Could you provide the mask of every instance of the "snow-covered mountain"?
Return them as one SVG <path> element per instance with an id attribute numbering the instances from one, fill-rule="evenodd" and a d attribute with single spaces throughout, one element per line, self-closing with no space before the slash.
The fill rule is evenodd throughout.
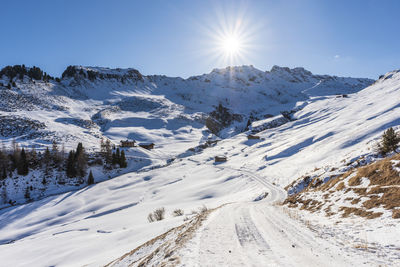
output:
<path id="1" fill-rule="evenodd" d="M 33 79 L 27 75 L 18 75 L 3 71 L 0 80 L 0 115 L 2 119 L 0 125 L 0 136 L 6 144 L 13 138 L 24 145 L 36 145 L 41 146 L 54 140 L 72 147 L 79 141 L 83 141 L 91 148 L 98 147 L 99 138 L 104 135 L 116 143 L 126 138 L 155 143 L 159 148 L 168 147 L 168 151 L 179 150 L 167 145 L 178 140 L 192 140 L 196 143 L 211 136 L 205 126 L 210 113 L 221 103 L 231 115 L 229 121 L 222 124 L 214 118 L 208 122 L 214 122 L 213 132 L 223 137 L 231 136 L 244 130 L 249 119 L 255 120 L 278 115 L 283 111 L 289 111 L 311 97 L 354 93 L 374 82 L 369 79 L 344 78 L 325 75 L 315 75 L 302 68 L 289 69 L 275 66 L 269 71 L 263 72 L 251 66 L 231 67 L 214 70 L 210 73 L 185 79 L 153 75 L 148 77 L 133 69 L 114 69 L 95 67 L 70 66 L 64 72 L 61 79 Z"/>
<path id="2" fill-rule="evenodd" d="M 6 95 L 23 96 L 27 104 L 2 112 L 2 116 L 13 116 L 35 122 L 36 132 L 73 140 L 82 140 L 96 148 L 99 136 L 104 135 L 116 142 L 127 137 L 157 143 L 154 151 L 143 152 L 143 157 L 165 160 L 173 156 L 175 160 L 156 168 L 123 174 L 115 178 L 75 191 L 49 197 L 30 203 L 0 210 L 0 257 L 6 266 L 103 266 L 110 262 L 114 266 L 172 264 L 183 266 L 247 265 L 320 266 L 399 265 L 400 231 L 392 213 L 382 206 L 371 209 L 383 213 L 378 217 L 368 220 L 355 216 L 343 217 L 338 213 L 328 218 L 302 210 L 294 210 L 276 204 L 286 199 L 285 187 L 307 175 L 328 178 L 342 173 L 362 158 L 378 160 L 373 150 L 377 141 L 388 127 L 400 128 L 400 71 L 388 72 L 376 81 L 313 75 L 301 68 L 291 69 L 275 67 L 269 72 L 258 71 L 251 67 L 237 67 L 213 71 L 209 74 L 184 79 L 159 76 L 144 76 L 133 70 L 113 70 L 96 68 L 72 67 L 59 82 L 18 81 Z M 236 118 L 242 117 L 242 122 L 234 120 L 221 131 L 227 137 L 210 146 L 197 146 L 213 136 L 206 127 L 208 117 L 216 112 L 220 103 Z M 149 223 L 149 213 L 162 206 L 166 209 L 165 220 Z M 216 209 L 198 223 L 199 208 L 204 205 Z M 240 133 L 250 119 L 250 127 L 260 139 L 248 139 L 249 132 Z M 28 139 L 28 132 L 25 143 L 40 143 L 47 138 L 45 134 Z M 340 192 L 334 192 L 332 200 L 339 210 L 345 201 L 335 201 Z M 214 163 L 215 155 L 226 155 L 227 162 Z M 182 209 L 186 215 L 174 217 L 174 209 Z M 400 184 L 389 185 L 396 190 Z M 361 198 L 359 205 L 368 200 Z M 321 197 L 322 193 L 309 193 Z M 3 85 L 9 82 L 3 77 Z"/>

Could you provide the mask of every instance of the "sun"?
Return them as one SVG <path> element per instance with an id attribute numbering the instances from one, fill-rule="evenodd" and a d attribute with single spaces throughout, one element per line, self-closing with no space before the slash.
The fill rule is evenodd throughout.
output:
<path id="1" fill-rule="evenodd" d="M 262 20 L 255 21 L 247 5 L 247 1 L 237 5 L 216 4 L 210 14 L 197 22 L 197 24 L 201 30 L 198 40 L 193 47 L 198 51 L 193 51 L 199 58 L 199 60 L 206 60 L 210 62 L 213 67 L 222 68 L 227 66 L 248 65 L 252 64 L 254 60 L 257 60 L 257 54 L 260 49 L 266 46 L 265 41 L 261 46 L 260 41 L 260 35 L 265 35 L 265 32 L 270 30 Z"/>
<path id="2" fill-rule="evenodd" d="M 238 55 L 240 52 L 242 44 L 241 43 L 240 39 L 236 36 L 227 36 L 223 38 L 222 39 L 221 44 L 221 48 L 225 54 L 233 56 L 234 55 Z"/>

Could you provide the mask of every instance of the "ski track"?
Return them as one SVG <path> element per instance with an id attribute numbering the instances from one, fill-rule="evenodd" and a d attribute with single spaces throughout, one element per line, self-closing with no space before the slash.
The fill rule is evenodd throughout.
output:
<path id="1" fill-rule="evenodd" d="M 236 170 L 256 181 L 265 188 L 268 193 L 267 199 L 257 202 L 244 202 L 234 203 L 224 206 L 213 214 L 209 218 L 199 230 L 197 236 L 191 240 L 181 252 L 182 266 L 191 266 L 195 265 L 206 266 L 350 266 L 360 262 L 372 265 L 364 259 L 360 259 L 360 255 L 349 255 L 343 248 L 317 236 L 314 232 L 290 218 L 279 205 L 274 205 L 285 198 L 286 192 L 270 183 L 263 178 L 253 174 L 250 170 L 216 166 L 219 170 L 227 169 Z"/>

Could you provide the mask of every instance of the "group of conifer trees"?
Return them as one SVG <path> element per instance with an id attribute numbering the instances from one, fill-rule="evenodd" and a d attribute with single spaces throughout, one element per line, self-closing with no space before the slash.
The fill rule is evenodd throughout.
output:
<path id="1" fill-rule="evenodd" d="M 76 150 L 71 150 L 69 153 L 66 163 L 66 174 L 69 178 L 80 176 L 78 177 L 83 177 L 86 175 L 87 165 L 87 156 L 84 150 L 82 143 L 78 143 L 77 148 Z"/>
<path id="2" fill-rule="evenodd" d="M 127 167 L 127 163 L 125 153 L 125 151 L 118 148 L 114 148 L 116 147 L 114 145 L 112 148 L 110 140 L 106 139 L 106 141 L 103 140 L 105 139 L 101 139 L 100 144 L 100 152 L 105 161 L 107 168 L 111 168 L 111 166 L 116 165 L 117 165 L 121 168 L 125 168 Z"/>
<path id="3" fill-rule="evenodd" d="M 71 178 L 76 177 L 84 177 L 87 175 L 88 161 L 88 156 L 84 148 L 82 143 L 78 143 L 76 150 L 71 150 L 67 155 L 63 145 L 60 150 L 57 143 L 53 142 L 51 149 L 47 147 L 43 152 L 37 152 L 34 148 L 30 149 L 21 148 L 14 139 L 11 148 L 7 150 L 4 146 L 0 148 L 0 179 L 5 179 L 12 176 L 16 173 L 23 176 L 28 175 L 30 170 L 38 169 L 42 169 L 45 173 L 43 180 L 45 184 L 45 176 L 49 175 L 52 170 L 65 171 L 67 177 Z M 104 143 L 103 138 L 101 141 L 101 149 L 100 153 L 93 153 L 93 157 L 98 159 L 95 164 L 102 165 L 107 169 L 111 169 L 115 167 L 126 168 L 127 164 L 126 158 L 124 150 L 117 148 L 111 146 L 111 142 L 107 139 Z M 88 178 L 88 183 L 94 183 L 93 175 L 90 171 Z"/>
<path id="4" fill-rule="evenodd" d="M 37 169 L 43 169 L 46 175 L 50 173 L 51 169 L 63 170 L 64 152 L 64 148 L 61 150 L 59 150 L 57 143 L 53 142 L 52 149 L 47 148 L 42 152 L 37 152 L 35 148 L 29 149 L 21 148 L 14 140 L 11 149 L 7 150 L 4 146 L 0 148 L 0 178 L 5 179 L 8 177 L 12 177 L 15 170 L 16 170 L 17 174 L 25 176 L 29 173 L 30 170 Z"/>

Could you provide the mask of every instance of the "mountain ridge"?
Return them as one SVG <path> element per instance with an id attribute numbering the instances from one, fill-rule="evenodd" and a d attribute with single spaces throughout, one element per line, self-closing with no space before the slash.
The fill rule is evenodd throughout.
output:
<path id="1" fill-rule="evenodd" d="M 301 67 L 293 68 L 275 66 L 269 71 L 261 71 L 250 65 L 236 66 L 213 70 L 209 73 L 190 77 L 186 79 L 161 75 L 142 75 L 136 68 L 118 68 L 71 66 L 67 67 L 60 79 L 49 76 L 37 67 L 28 68 L 22 65 L 4 67 L 0 72 L 0 92 L 2 96 L 0 103 L 0 115 L 37 121 L 46 125 L 43 131 L 49 131 L 45 134 L 49 137 L 62 131 L 58 139 L 62 141 L 63 137 L 73 135 L 76 140 L 82 139 L 76 133 L 80 131 L 93 144 L 100 136 L 108 134 L 106 130 L 133 125 L 132 131 L 114 138 L 115 143 L 124 138 L 137 138 L 148 141 L 160 141 L 151 134 L 135 133 L 137 127 L 146 129 L 157 117 L 157 122 L 160 127 L 169 131 L 168 135 L 172 136 L 179 125 L 192 124 L 199 130 L 199 125 L 205 125 L 206 118 L 220 105 L 228 109 L 229 113 L 238 115 L 228 125 L 218 120 L 215 134 L 228 126 L 222 137 L 242 132 L 250 121 L 258 119 L 278 115 L 283 111 L 289 111 L 299 106 L 310 97 L 354 93 L 373 83 L 370 79 L 340 77 L 325 75 L 315 75 Z M 20 139 L 28 145 L 30 136 L 38 136 L 29 134 Z M 81 130 L 68 131 L 68 125 L 81 127 Z M 89 129 L 78 125 L 92 125 Z M 30 76 L 32 68 L 37 72 Z M 31 111 L 28 117 L 23 111 Z M 37 145 L 44 142 L 36 140 Z M 202 135 L 208 135 L 201 129 Z M 6 142 L 11 141 L 5 136 Z M 49 113 L 56 111 L 57 115 Z"/>

